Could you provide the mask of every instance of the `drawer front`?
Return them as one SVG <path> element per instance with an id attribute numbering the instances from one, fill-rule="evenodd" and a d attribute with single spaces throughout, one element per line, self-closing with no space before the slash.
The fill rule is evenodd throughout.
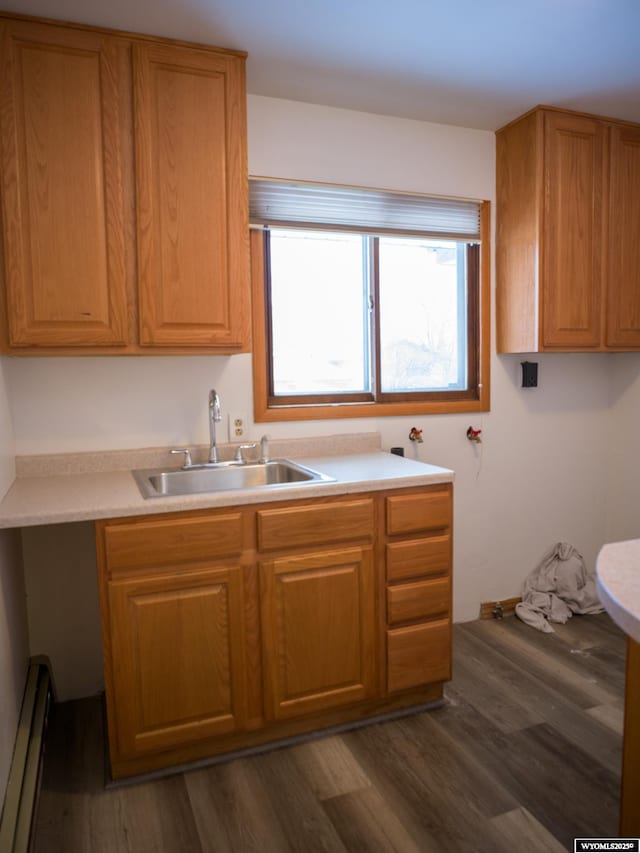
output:
<path id="1" fill-rule="evenodd" d="M 388 497 L 386 503 L 387 534 L 391 535 L 415 533 L 434 530 L 447 530 L 451 527 L 452 505 L 450 490 L 439 489 L 434 491 L 411 495 L 399 495 Z"/>
<path id="2" fill-rule="evenodd" d="M 445 681 L 451 679 L 451 629 L 449 619 L 419 625 L 389 630 L 387 634 L 387 659 L 388 663 L 387 680 L 389 693 L 433 683 Z"/>
<path id="3" fill-rule="evenodd" d="M 446 574 L 450 571 L 451 561 L 451 540 L 449 535 L 442 535 L 424 539 L 389 543 L 386 548 L 387 572 L 387 580 L 391 582 L 414 578 Z"/>
<path id="4" fill-rule="evenodd" d="M 448 616 L 450 609 L 450 586 L 448 578 L 435 580 L 423 581 L 390 587 L 387 590 L 387 617 L 389 625 L 438 617 Z"/>
<path id="5" fill-rule="evenodd" d="M 167 566 L 176 563 L 197 562 L 239 555 L 242 549 L 242 513 L 231 512 L 215 516 L 196 516 L 174 520 L 140 521 L 129 524 L 108 525 L 105 530 L 107 565 L 110 572 L 122 572 L 133 569 Z"/>
<path id="6" fill-rule="evenodd" d="M 272 550 L 309 545 L 319 545 L 357 539 L 371 539 L 373 535 L 373 499 L 368 498 L 356 500 L 276 509 L 258 510 L 258 546 L 260 550 Z"/>

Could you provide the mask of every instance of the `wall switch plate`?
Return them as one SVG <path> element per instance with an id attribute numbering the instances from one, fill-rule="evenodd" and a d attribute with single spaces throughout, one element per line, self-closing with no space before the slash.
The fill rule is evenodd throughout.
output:
<path id="1" fill-rule="evenodd" d="M 247 418 L 245 414 L 231 413 L 228 416 L 228 421 L 229 441 L 232 442 L 245 440 L 247 436 Z"/>

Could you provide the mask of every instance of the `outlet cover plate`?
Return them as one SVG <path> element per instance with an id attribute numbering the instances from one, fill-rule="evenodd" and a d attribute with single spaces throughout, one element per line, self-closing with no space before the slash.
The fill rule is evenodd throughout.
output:
<path id="1" fill-rule="evenodd" d="M 240 442 L 246 440 L 247 436 L 247 424 L 248 424 L 246 415 L 242 413 L 229 413 L 228 418 L 228 424 L 229 442 Z"/>

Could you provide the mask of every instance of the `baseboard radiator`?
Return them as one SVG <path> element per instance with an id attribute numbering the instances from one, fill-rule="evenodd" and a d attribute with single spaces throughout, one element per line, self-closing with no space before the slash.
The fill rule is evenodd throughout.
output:
<path id="1" fill-rule="evenodd" d="M 41 769 L 48 712 L 52 696 L 52 684 L 48 664 L 40 660 L 32 660 L 29 668 L 12 761 L 0 823 L 0 852 L 5 853 L 26 853 L 30 850 L 32 838 L 32 827 L 36 811 L 40 781 Z"/>

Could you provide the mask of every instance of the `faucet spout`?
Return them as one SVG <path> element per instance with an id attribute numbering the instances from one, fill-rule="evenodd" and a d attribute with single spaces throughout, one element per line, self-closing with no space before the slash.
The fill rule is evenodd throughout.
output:
<path id="1" fill-rule="evenodd" d="M 222 418 L 221 405 L 219 396 L 215 389 L 212 389 L 209 394 L 209 416 L 210 440 L 209 463 L 217 463 L 216 428 L 216 423 L 220 422 Z"/>

